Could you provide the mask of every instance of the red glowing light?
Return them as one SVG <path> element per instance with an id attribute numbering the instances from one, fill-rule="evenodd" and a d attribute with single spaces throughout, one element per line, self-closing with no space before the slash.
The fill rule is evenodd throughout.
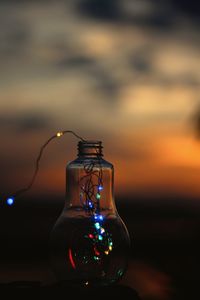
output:
<path id="1" fill-rule="evenodd" d="M 96 256 L 99 256 L 100 254 L 100 252 L 95 248 L 97 247 L 94 247 L 94 251 Z"/>
<path id="2" fill-rule="evenodd" d="M 93 239 L 95 237 L 91 234 L 87 235 L 89 236 L 89 238 Z"/>
<path id="3" fill-rule="evenodd" d="M 72 252 L 71 248 L 69 248 L 69 256 L 70 262 L 74 270 L 75 268 L 76 270 L 76 267 L 73 259 Z"/>

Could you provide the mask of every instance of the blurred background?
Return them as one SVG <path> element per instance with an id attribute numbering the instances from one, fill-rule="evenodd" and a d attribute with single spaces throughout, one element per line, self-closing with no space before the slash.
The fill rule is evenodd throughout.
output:
<path id="1" fill-rule="evenodd" d="M 98 139 L 103 141 L 105 158 L 115 165 L 115 197 L 118 210 L 129 230 L 132 241 L 132 259 L 122 283 L 136 289 L 143 300 L 195 299 L 199 280 L 200 192 L 200 34 L 200 3 L 195 0 L 92 0 L 22 1 L 0 0 L 0 132 L 1 136 L 0 159 L 0 185 L 1 207 L 0 212 L 1 262 L 0 282 L 24 280 L 49 281 L 52 275 L 48 265 L 47 254 L 48 234 L 63 208 L 65 191 L 65 164 L 76 157 L 77 140 L 69 136 L 53 142 L 45 154 L 41 163 L 41 169 L 34 187 L 11 207 L 6 207 L 2 198 L 20 188 L 26 186 L 32 175 L 34 161 L 41 145 L 47 138 L 59 130 L 70 129 L 87 139 Z"/>

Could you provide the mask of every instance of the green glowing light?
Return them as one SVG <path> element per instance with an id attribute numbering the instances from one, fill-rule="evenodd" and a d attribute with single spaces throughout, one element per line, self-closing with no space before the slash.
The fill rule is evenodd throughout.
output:
<path id="1" fill-rule="evenodd" d="M 102 196 L 98 193 L 97 192 L 96 198 L 99 200 L 101 197 Z"/>
<path id="2" fill-rule="evenodd" d="M 101 240 L 103 240 L 103 237 L 100 235 L 98 235 L 98 239 Z"/>
<path id="3" fill-rule="evenodd" d="M 123 271 L 124 270 L 120 269 L 117 274 L 119 274 L 117 275 L 121 277 L 123 275 Z"/>
<path id="4" fill-rule="evenodd" d="M 95 225 L 95 227 L 97 230 L 100 229 L 100 225 L 99 222 L 97 222 L 93 225 Z"/>
<path id="5" fill-rule="evenodd" d="M 94 255 L 94 260 L 99 260 L 99 257 L 95 256 Z"/>

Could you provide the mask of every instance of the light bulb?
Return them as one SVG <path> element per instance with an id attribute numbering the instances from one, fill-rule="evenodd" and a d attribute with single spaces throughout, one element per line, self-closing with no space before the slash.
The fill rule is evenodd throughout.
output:
<path id="1" fill-rule="evenodd" d="M 77 285 L 108 285 L 116 282 L 122 277 L 126 270 L 129 256 L 130 241 L 128 232 L 116 209 L 113 194 L 113 178 L 114 172 L 113 165 L 102 158 L 102 149 L 101 142 L 97 141 L 81 141 L 78 145 L 78 157 L 67 165 L 66 176 L 66 201 L 63 210 L 52 231 L 50 239 L 50 254 L 51 264 L 56 276 L 57 280 L 64 281 Z"/>

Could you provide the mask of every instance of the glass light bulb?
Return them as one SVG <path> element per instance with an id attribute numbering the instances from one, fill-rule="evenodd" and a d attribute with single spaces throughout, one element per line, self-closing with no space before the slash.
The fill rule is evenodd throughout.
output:
<path id="1" fill-rule="evenodd" d="M 130 241 L 128 232 L 116 209 L 113 194 L 113 180 L 114 172 L 113 165 L 102 158 L 102 149 L 101 142 L 97 141 L 81 141 L 78 146 L 78 157 L 67 165 L 66 174 L 67 181 L 66 192 L 66 201 L 63 210 L 52 231 L 50 239 L 50 257 L 52 266 L 58 281 L 66 281 L 71 284 L 84 285 L 92 284 L 97 285 L 108 285 L 116 282 L 122 277 L 126 270 L 128 261 Z"/>

